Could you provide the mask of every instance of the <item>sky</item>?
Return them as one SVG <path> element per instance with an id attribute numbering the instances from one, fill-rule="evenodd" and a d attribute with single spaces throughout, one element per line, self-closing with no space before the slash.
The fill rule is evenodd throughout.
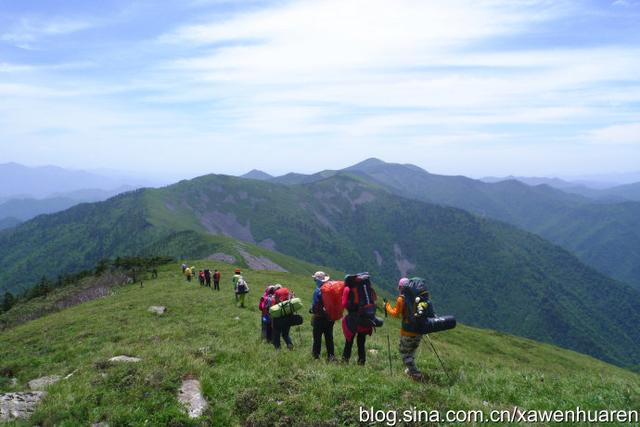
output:
<path id="1" fill-rule="evenodd" d="M 371 156 L 394 162 L 415 164 L 435 173 L 475 176 L 503 175 L 564 176 L 639 171 L 640 159 L 640 0 L 584 1 L 544 0 L 384 0 L 252 1 L 198 0 L 166 1 L 0 0 L 0 163 L 10 161 L 31 165 L 52 164 L 70 168 L 122 170 L 148 176 L 176 179 L 210 173 L 241 174 L 255 167 L 273 174 L 342 168 Z"/>

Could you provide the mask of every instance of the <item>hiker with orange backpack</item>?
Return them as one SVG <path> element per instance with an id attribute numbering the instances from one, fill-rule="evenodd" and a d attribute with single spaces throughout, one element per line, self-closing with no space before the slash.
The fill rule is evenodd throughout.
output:
<path id="1" fill-rule="evenodd" d="M 319 359 L 322 345 L 322 338 L 324 334 L 328 362 L 335 361 L 334 348 L 333 329 L 334 325 L 334 321 L 330 319 L 325 309 L 321 288 L 330 280 L 330 277 L 322 271 L 318 271 L 312 277 L 316 283 L 316 287 L 313 293 L 312 304 L 310 312 L 313 316 L 311 320 L 313 335 L 312 355 L 314 359 Z"/>
<path id="2" fill-rule="evenodd" d="M 364 365 L 366 361 L 366 354 L 365 345 L 367 335 L 372 335 L 374 327 L 382 326 L 383 321 L 375 316 L 377 295 L 372 287 L 369 274 L 365 272 L 353 275 L 349 275 L 345 277 L 345 286 L 342 296 L 342 306 L 349 313 L 342 319 L 342 327 L 345 338 L 345 346 L 343 352 L 343 362 L 348 363 L 350 359 L 354 340 L 357 341 L 358 353 L 358 365 Z"/>

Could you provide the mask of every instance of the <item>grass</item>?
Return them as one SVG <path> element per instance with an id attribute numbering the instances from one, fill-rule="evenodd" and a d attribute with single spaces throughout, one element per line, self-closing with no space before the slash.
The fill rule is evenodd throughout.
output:
<path id="1" fill-rule="evenodd" d="M 184 280 L 176 263 L 161 267 L 159 279 L 116 289 L 111 296 L 67 309 L 0 333 L 0 392 L 25 390 L 27 381 L 47 374 L 74 375 L 48 388 L 49 394 L 29 421 L 18 421 L 7 425 L 73 426 L 105 421 L 112 426 L 145 425 L 193 426 L 206 425 L 314 425 L 319 426 L 358 425 L 358 407 L 362 406 L 385 410 L 415 407 L 422 409 L 509 409 L 515 406 L 527 409 L 625 409 L 640 408 L 640 375 L 577 353 L 488 330 L 460 326 L 454 330 L 432 336 L 454 382 L 450 386 L 427 342 L 422 343 L 417 362 L 429 378 L 426 384 L 413 383 L 404 376 L 397 349 L 399 322 L 392 318 L 367 341 L 368 348 L 379 352 L 369 353 L 366 367 L 313 361 L 310 354 L 311 338 L 310 317 L 304 309 L 305 324 L 291 332 L 296 349 L 279 351 L 260 341 L 260 323 L 257 301 L 267 283 L 281 282 L 295 291 L 308 306 L 313 286 L 308 275 L 287 273 L 248 271 L 244 274 L 251 287 L 248 309 L 236 308 L 230 282 L 233 266 L 204 261 L 192 263 L 198 268 L 206 266 L 222 270 L 221 292 L 217 293 Z M 202 418 L 190 421 L 178 404 L 175 396 L 183 378 L 191 376 L 199 378 L 210 407 Z M 122 354 L 140 357 L 144 360 L 137 364 L 110 365 L 108 358 Z M 168 313 L 160 317 L 146 311 L 150 305 L 166 305 Z M 389 375 L 386 334 L 390 332 L 393 374 Z M 340 327 L 335 325 L 336 353 L 341 353 L 343 342 Z M 12 387 L 10 377 L 17 377 L 19 384 Z"/>

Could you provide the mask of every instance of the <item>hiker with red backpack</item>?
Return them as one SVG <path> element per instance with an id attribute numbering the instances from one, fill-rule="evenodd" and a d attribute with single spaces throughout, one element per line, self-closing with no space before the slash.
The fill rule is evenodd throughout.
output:
<path id="1" fill-rule="evenodd" d="M 366 354 L 365 345 L 367 335 L 372 335 L 374 327 L 382 326 L 383 321 L 375 316 L 377 295 L 372 287 L 369 274 L 365 272 L 353 275 L 349 275 L 345 277 L 345 285 L 342 296 L 342 306 L 349 313 L 342 319 L 342 327 L 345 338 L 345 346 L 343 352 L 343 362 L 348 363 L 351 355 L 354 340 L 357 341 L 358 353 L 358 365 L 364 365 L 366 361 Z"/>
<path id="2" fill-rule="evenodd" d="M 281 349 L 281 336 L 290 351 L 293 349 L 293 343 L 290 334 L 291 323 L 290 320 L 290 316 L 282 316 L 278 317 L 272 317 L 273 334 L 272 339 L 273 344 L 276 350 Z M 274 287 L 274 305 L 280 304 L 293 298 L 293 293 L 289 291 L 289 289 L 277 283 Z"/>
<path id="3" fill-rule="evenodd" d="M 203 286 L 205 285 L 205 274 L 203 270 L 199 270 L 198 276 L 200 285 Z"/>
<path id="4" fill-rule="evenodd" d="M 314 359 L 319 359 L 322 345 L 322 338 L 324 334 L 328 362 L 335 361 L 333 332 L 334 322 L 329 316 L 326 311 L 321 288 L 331 279 L 328 275 L 321 271 L 317 271 L 312 277 L 316 283 L 316 287 L 314 291 L 310 311 L 313 316 L 311 320 L 313 335 L 312 355 Z"/>
<path id="5" fill-rule="evenodd" d="M 259 304 L 259 309 L 262 314 L 261 318 L 262 332 L 262 338 L 268 342 L 272 342 L 272 320 L 269 313 L 269 308 L 274 304 L 275 300 L 274 294 L 276 289 L 274 285 L 269 285 L 265 290 L 264 294 L 261 298 Z"/>

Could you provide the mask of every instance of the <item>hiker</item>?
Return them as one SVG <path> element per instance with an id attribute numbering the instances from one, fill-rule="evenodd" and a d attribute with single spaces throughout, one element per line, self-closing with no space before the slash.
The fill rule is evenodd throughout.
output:
<path id="1" fill-rule="evenodd" d="M 187 264 L 183 263 L 181 266 L 183 274 L 184 274 L 186 269 L 187 269 Z"/>
<path id="2" fill-rule="evenodd" d="M 158 273 L 157 268 L 154 267 L 152 270 L 152 277 L 153 279 L 157 279 L 158 277 Z"/>
<path id="3" fill-rule="evenodd" d="M 375 292 L 371 286 L 369 273 L 360 273 L 356 275 L 349 275 L 345 277 L 345 286 L 342 296 L 342 306 L 349 313 L 342 320 L 342 327 L 345 338 L 345 346 L 343 352 L 342 359 L 344 363 L 348 363 L 350 359 L 354 340 L 357 341 L 358 355 L 358 365 L 364 365 L 366 361 L 366 354 L 365 345 L 367 335 L 372 335 L 374 326 L 381 326 L 382 320 L 375 318 L 375 302 L 377 298 Z"/>
<path id="4" fill-rule="evenodd" d="M 213 274 L 214 290 L 215 290 L 219 291 L 220 289 L 219 285 L 221 276 L 220 272 L 216 269 Z"/>
<path id="5" fill-rule="evenodd" d="M 310 311 L 312 315 L 312 328 L 313 334 L 312 355 L 314 359 L 319 359 L 322 345 L 322 336 L 324 335 L 327 354 L 327 362 L 335 361 L 333 333 L 334 322 L 328 318 L 325 309 L 322 296 L 321 287 L 331 279 L 326 273 L 319 271 L 312 276 L 315 282 L 316 287 L 313 293 L 312 304 Z"/>
<path id="6" fill-rule="evenodd" d="M 393 317 L 402 318 L 402 325 L 400 331 L 400 337 L 399 352 L 406 367 L 405 372 L 410 378 L 416 381 L 421 381 L 425 378 L 422 373 L 417 367 L 415 363 L 415 355 L 422 338 L 422 334 L 418 333 L 411 321 L 413 314 L 413 306 L 416 302 L 411 296 L 411 302 L 405 296 L 405 288 L 409 286 L 410 282 L 408 278 L 404 277 L 399 280 L 398 289 L 400 294 L 397 298 L 395 308 L 392 307 L 390 303 L 385 300 L 385 311 Z M 423 298 L 424 302 L 418 299 L 419 305 L 416 310 L 425 310 L 426 317 L 435 317 L 433 306 L 428 298 L 428 292 Z"/>
<path id="7" fill-rule="evenodd" d="M 205 274 L 203 270 L 199 270 L 198 276 L 201 287 L 205 285 Z"/>
<path id="8" fill-rule="evenodd" d="M 184 272 L 186 279 L 189 282 L 191 282 L 192 274 L 192 270 L 188 267 L 187 267 Z"/>
<path id="9" fill-rule="evenodd" d="M 273 329 L 272 333 L 273 337 L 273 344 L 276 350 L 281 349 L 281 336 L 290 351 L 293 349 L 293 343 L 290 334 L 291 323 L 290 322 L 290 316 L 283 316 L 281 317 L 274 317 L 272 320 L 272 325 Z M 274 304 L 277 304 L 293 298 L 293 293 L 289 291 L 289 289 L 277 283 L 274 287 Z"/>
<path id="10" fill-rule="evenodd" d="M 237 291 L 237 282 L 238 280 L 241 276 L 241 270 L 238 268 L 236 268 L 232 277 L 232 281 L 234 289 L 234 292 L 236 301 L 236 303 L 239 299 Z"/>
<path id="11" fill-rule="evenodd" d="M 268 342 L 272 342 L 272 325 L 271 318 L 269 313 L 269 309 L 274 303 L 275 298 L 274 294 L 276 289 L 274 285 L 270 285 L 266 287 L 264 294 L 261 298 L 259 304 L 259 309 L 262 314 L 261 318 L 262 332 L 262 338 Z"/>
<path id="12" fill-rule="evenodd" d="M 249 287 L 243 276 L 240 275 L 237 280 L 236 283 L 236 296 L 239 296 L 240 307 L 243 308 L 246 306 L 244 304 L 246 295 L 249 291 Z"/>
<path id="13" fill-rule="evenodd" d="M 205 286 L 211 288 L 211 273 L 209 269 L 208 268 L 204 270 L 205 282 Z"/>

